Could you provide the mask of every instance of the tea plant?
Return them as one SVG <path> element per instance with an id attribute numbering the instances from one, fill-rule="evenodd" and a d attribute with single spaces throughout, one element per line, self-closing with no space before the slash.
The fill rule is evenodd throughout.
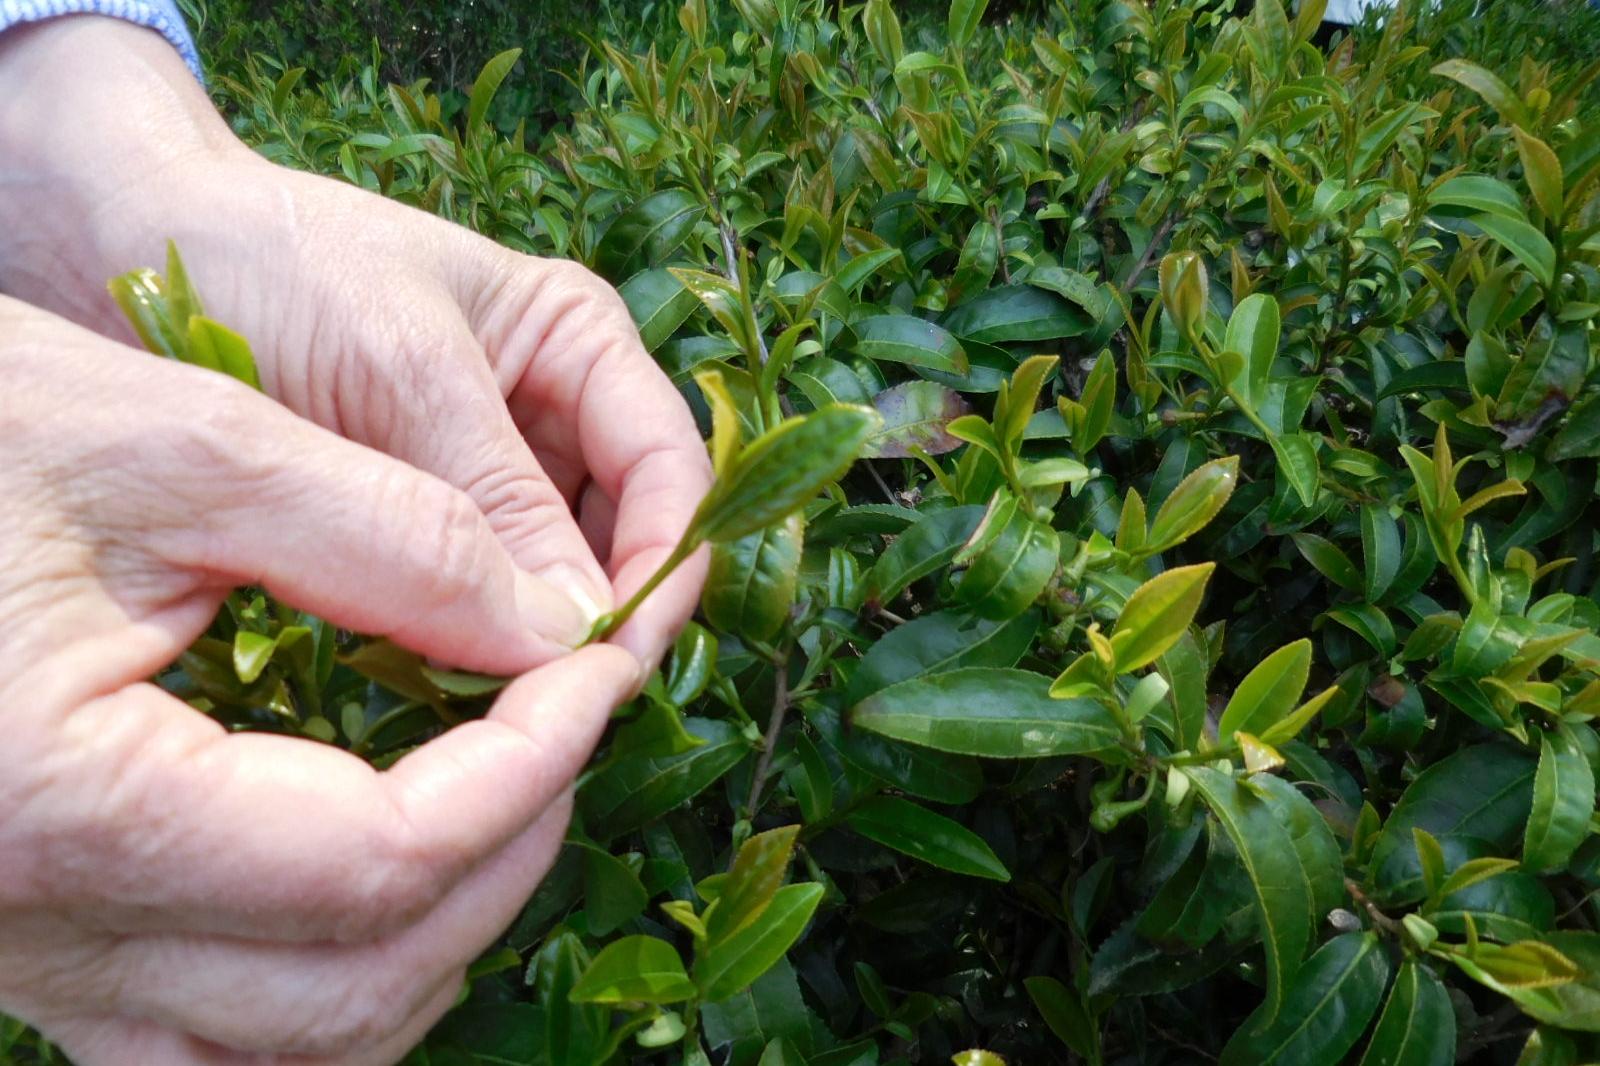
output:
<path id="1" fill-rule="evenodd" d="M 850 1064 L 929 1062 L 1575 1064 L 1600 1056 L 1600 843 L 1595 812 L 1600 687 L 1594 491 L 1600 427 L 1593 354 L 1600 289 L 1600 121 L 1585 105 L 1598 68 L 1463 57 L 1442 43 L 1460 24 L 1399 13 L 1325 55 L 1310 44 L 1320 7 L 1259 0 L 1244 19 L 1206 0 L 1073 0 L 1044 28 L 985 25 L 982 0 L 954 0 L 941 27 L 901 21 L 888 1 L 736 0 L 731 14 L 686 0 L 678 28 L 635 53 L 605 42 L 575 80 L 583 108 L 547 134 L 500 136 L 484 117 L 516 56 L 497 56 L 473 85 L 464 125 L 447 121 L 437 96 L 364 77 L 307 88 L 294 72 L 226 84 L 238 128 L 267 154 L 438 212 L 530 253 L 578 258 L 618 284 L 650 349 L 704 417 L 720 477 L 695 532 L 716 545 L 701 618 L 612 730 L 583 779 L 563 858 L 416 1062 Z M 244 593 L 162 683 L 231 723 L 303 733 L 384 762 L 483 706 L 499 682 L 445 672 Z"/>

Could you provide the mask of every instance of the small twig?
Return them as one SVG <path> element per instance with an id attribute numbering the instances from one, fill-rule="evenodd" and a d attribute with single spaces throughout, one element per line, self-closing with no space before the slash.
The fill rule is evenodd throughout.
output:
<path id="1" fill-rule="evenodd" d="M 1384 913 L 1366 895 L 1354 880 L 1345 878 L 1345 888 L 1355 902 L 1365 911 L 1375 926 L 1394 937 L 1405 940 L 1407 937 L 1404 925 Z"/>
<path id="2" fill-rule="evenodd" d="M 1172 1045 L 1196 1055 L 1210 1062 L 1218 1061 L 1217 1056 L 1204 1048 L 1188 1041 L 1181 1036 L 1152 1023 L 1150 1027 L 1152 1031 Z"/>
<path id="3" fill-rule="evenodd" d="M 719 229 L 725 261 L 725 272 L 729 281 L 736 286 L 740 284 L 737 267 L 738 258 L 734 243 L 734 235 L 731 224 L 724 222 Z"/>
<path id="4" fill-rule="evenodd" d="M 991 205 L 990 212 L 991 223 L 995 231 L 998 248 L 998 264 L 1003 283 L 1008 285 L 1012 282 L 1004 246 L 1005 242 L 1002 224 L 997 206 Z"/>
<path id="5" fill-rule="evenodd" d="M 1169 212 L 1153 234 L 1138 262 L 1121 287 L 1124 294 L 1131 294 L 1133 288 L 1149 265 L 1158 247 L 1166 238 L 1177 220 L 1176 212 Z"/>
<path id="6" fill-rule="evenodd" d="M 764 748 L 755 767 L 746 813 L 747 819 L 753 819 L 758 808 L 760 798 L 770 772 L 778 740 L 790 702 L 788 686 L 788 655 L 781 655 L 774 660 L 775 676 L 773 705 L 764 738 Z"/>
<path id="7" fill-rule="evenodd" d="M 898 505 L 899 501 L 891 488 L 873 464 L 869 461 L 862 463 L 884 494 L 890 505 Z"/>

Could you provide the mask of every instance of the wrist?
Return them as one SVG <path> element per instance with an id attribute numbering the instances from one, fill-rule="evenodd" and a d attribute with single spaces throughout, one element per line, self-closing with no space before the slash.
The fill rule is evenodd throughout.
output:
<path id="1" fill-rule="evenodd" d="M 161 227 L 161 206 L 184 169 L 222 157 L 250 154 L 231 133 L 177 52 L 155 31 L 103 16 L 72 15 L 18 28 L 0 36 L 0 284 L 0 290 L 24 297 L 75 290 L 102 292 L 106 276 L 88 276 L 103 269 L 108 240 L 124 242 L 144 227 Z M 56 309 L 74 313 L 58 296 Z M 67 296 L 69 306 L 88 297 Z"/>

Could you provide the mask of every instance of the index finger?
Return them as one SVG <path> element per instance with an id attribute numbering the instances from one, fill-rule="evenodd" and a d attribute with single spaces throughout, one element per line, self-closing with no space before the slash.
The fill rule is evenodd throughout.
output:
<path id="1" fill-rule="evenodd" d="M 519 279 L 496 289 L 500 299 L 516 306 L 480 310 L 479 332 L 508 392 L 509 405 L 537 453 L 559 457 L 568 471 L 566 490 L 574 494 L 583 472 L 617 508 L 607 567 L 619 605 L 640 588 L 680 541 L 712 480 L 707 451 L 686 401 L 646 351 L 624 302 L 610 285 L 576 264 L 516 256 L 498 265 Z M 613 639 L 651 667 L 693 612 L 706 571 L 703 553 L 686 563 L 658 590 Z"/>

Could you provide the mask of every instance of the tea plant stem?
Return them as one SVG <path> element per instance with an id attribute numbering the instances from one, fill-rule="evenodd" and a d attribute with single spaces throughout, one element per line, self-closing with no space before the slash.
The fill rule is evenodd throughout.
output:
<path id="1" fill-rule="evenodd" d="M 760 798 L 770 772 L 778 741 L 790 702 L 788 684 L 788 654 L 784 653 L 774 658 L 774 694 L 772 708 L 764 738 L 764 747 L 756 765 L 746 809 L 746 819 L 752 819 L 758 809 Z"/>
<path id="2" fill-rule="evenodd" d="M 899 503 L 892 489 L 873 465 L 869 462 L 864 462 L 863 464 L 890 504 L 895 504 Z"/>
<path id="3" fill-rule="evenodd" d="M 1130 293 L 1149 265 L 1156 251 L 1170 232 L 1177 220 L 1176 212 L 1169 211 L 1151 237 L 1138 262 L 1121 286 L 1123 293 Z"/>
<path id="4" fill-rule="evenodd" d="M 998 247 L 998 265 L 1002 280 L 1008 286 L 1011 282 L 1011 277 L 1005 249 L 1005 242 L 1002 223 L 998 206 L 991 205 L 989 212 L 992 225 L 995 231 Z"/>
<path id="5" fill-rule="evenodd" d="M 639 590 L 619 609 L 601 617 L 596 623 L 596 628 L 586 643 L 591 643 L 609 638 L 619 630 L 649 595 L 684 561 L 697 550 L 701 542 L 698 537 L 687 533 L 668 557 Z"/>
<path id="6" fill-rule="evenodd" d="M 1402 923 L 1391 918 L 1380 910 L 1373 901 L 1368 898 L 1358 883 L 1352 879 L 1346 878 L 1345 888 L 1352 898 L 1366 913 L 1376 927 L 1404 943 L 1406 939 L 1406 931 Z"/>

